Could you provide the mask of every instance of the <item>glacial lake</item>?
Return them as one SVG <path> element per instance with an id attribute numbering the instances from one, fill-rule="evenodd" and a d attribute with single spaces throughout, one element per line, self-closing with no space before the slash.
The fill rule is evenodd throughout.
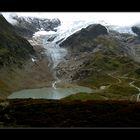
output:
<path id="1" fill-rule="evenodd" d="M 13 92 L 9 97 L 8 95 L 8 99 L 23 99 L 27 98 L 40 99 L 59 99 L 63 98 L 72 94 L 75 94 L 81 92 L 91 93 L 93 92 L 93 89 L 87 87 L 81 86 L 75 86 L 77 87 L 63 88 L 57 88 L 55 89 L 51 87 L 49 88 L 45 88 L 31 89 L 27 89 L 15 92 Z"/>

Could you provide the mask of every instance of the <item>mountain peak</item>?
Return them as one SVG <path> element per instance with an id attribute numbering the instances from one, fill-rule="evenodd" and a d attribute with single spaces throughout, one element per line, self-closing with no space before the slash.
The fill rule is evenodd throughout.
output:
<path id="1" fill-rule="evenodd" d="M 12 18 L 16 21 L 14 25 L 14 26 L 19 34 L 20 35 L 26 38 L 28 37 L 28 38 L 32 37 L 34 33 L 41 30 L 48 31 L 56 31 L 56 27 L 60 26 L 61 25 L 61 21 L 60 20 L 56 18 L 52 19 L 44 18 L 28 17 L 24 17 L 12 16 Z"/>

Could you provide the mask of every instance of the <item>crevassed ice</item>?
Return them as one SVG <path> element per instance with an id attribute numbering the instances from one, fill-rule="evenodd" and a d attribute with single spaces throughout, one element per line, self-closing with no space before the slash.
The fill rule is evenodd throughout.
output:
<path id="1" fill-rule="evenodd" d="M 48 50 L 46 52 L 49 57 L 51 57 L 51 61 L 53 62 L 53 68 L 55 68 L 63 59 L 66 55 L 67 53 L 66 49 L 58 47 L 60 46 L 55 43 L 51 42 L 52 43 L 49 43 L 43 46 Z"/>

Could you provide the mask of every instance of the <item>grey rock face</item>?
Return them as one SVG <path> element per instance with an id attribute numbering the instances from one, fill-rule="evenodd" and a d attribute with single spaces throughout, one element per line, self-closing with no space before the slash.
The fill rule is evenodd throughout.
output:
<path id="1" fill-rule="evenodd" d="M 46 31 L 56 31 L 56 29 L 55 28 L 59 26 L 60 24 L 61 26 L 61 22 L 60 20 L 56 18 L 52 19 L 43 19 L 39 18 L 21 17 L 16 16 L 12 18 L 17 21 L 16 25 L 14 25 L 17 32 L 21 35 L 26 37 L 29 36 L 27 37 L 32 37 L 33 34 L 38 31 L 42 29 Z"/>
<path id="2" fill-rule="evenodd" d="M 85 52 L 85 51 L 90 52 L 95 47 L 95 43 L 94 45 L 93 41 L 97 36 L 102 35 L 106 35 L 108 34 L 107 29 L 107 28 L 100 24 L 92 24 L 85 28 L 83 28 L 79 31 L 78 31 L 70 36 L 60 44 L 61 47 L 65 47 L 66 48 L 72 52 L 74 53 Z"/>
<path id="3" fill-rule="evenodd" d="M 133 32 L 139 36 L 140 36 L 140 27 L 134 26 L 131 28 Z"/>

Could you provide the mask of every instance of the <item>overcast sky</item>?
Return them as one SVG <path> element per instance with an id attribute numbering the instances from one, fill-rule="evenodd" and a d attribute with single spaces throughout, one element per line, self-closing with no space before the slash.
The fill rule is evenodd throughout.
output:
<path id="1" fill-rule="evenodd" d="M 109 24 L 116 25 L 126 26 L 131 25 L 138 23 L 140 23 L 140 12 L 2 12 L 2 13 L 8 21 L 9 19 L 10 21 L 9 15 L 12 14 L 17 14 L 19 16 L 28 16 L 32 17 L 49 18 L 58 18 L 63 22 L 68 22 L 80 20 L 98 21 L 102 21 L 102 20 Z"/>

